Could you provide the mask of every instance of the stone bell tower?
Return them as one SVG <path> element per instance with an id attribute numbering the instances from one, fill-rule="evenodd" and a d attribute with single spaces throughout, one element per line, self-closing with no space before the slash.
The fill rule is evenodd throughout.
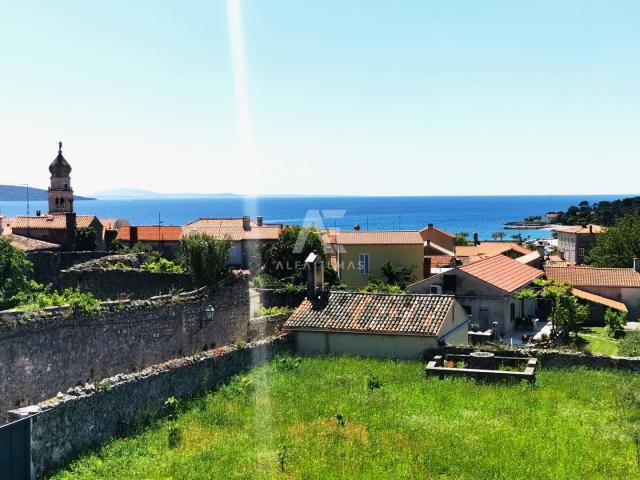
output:
<path id="1" fill-rule="evenodd" d="M 73 191 L 71 187 L 70 180 L 71 167 L 62 154 L 62 142 L 59 142 L 59 148 L 58 155 L 50 165 L 49 170 L 51 174 L 50 181 L 50 186 L 48 190 L 49 214 L 53 215 L 73 212 Z"/>

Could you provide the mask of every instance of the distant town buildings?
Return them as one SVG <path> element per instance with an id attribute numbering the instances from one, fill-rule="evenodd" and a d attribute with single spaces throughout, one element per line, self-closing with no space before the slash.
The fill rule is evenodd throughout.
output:
<path id="1" fill-rule="evenodd" d="M 597 236 L 605 230 L 603 226 L 589 224 L 579 226 L 558 228 L 554 229 L 558 237 L 558 253 L 561 259 L 570 264 L 575 264 L 580 265 L 584 264 L 591 250 L 596 242 Z"/>

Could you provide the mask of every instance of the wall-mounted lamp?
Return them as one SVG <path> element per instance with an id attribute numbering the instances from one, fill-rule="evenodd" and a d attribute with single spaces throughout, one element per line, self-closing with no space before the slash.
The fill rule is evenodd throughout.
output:
<path id="1" fill-rule="evenodd" d="M 211 305 L 207 305 L 204 310 L 206 319 L 209 320 L 213 320 L 215 316 L 215 308 Z"/>

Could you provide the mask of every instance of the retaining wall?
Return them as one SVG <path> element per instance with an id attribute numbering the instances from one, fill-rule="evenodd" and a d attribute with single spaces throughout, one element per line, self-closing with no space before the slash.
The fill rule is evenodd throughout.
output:
<path id="1" fill-rule="evenodd" d="M 55 288 L 59 288 L 60 271 L 81 263 L 101 258 L 109 254 L 106 252 L 91 252 L 93 251 L 81 252 L 47 251 L 35 251 L 27 253 L 27 257 L 33 264 L 33 279 L 42 284 L 52 284 Z"/>

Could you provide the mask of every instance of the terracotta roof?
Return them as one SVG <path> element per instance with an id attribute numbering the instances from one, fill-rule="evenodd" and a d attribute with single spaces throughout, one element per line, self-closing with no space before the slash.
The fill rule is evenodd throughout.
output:
<path id="1" fill-rule="evenodd" d="M 124 219 L 100 219 L 100 222 L 106 230 L 117 230 L 125 226 L 130 226 L 128 220 Z"/>
<path id="2" fill-rule="evenodd" d="M 12 229 L 26 229 L 57 230 L 66 229 L 66 215 L 46 215 L 44 216 L 33 216 L 29 217 L 25 216 L 17 216 L 16 218 L 9 222 Z M 97 217 L 93 215 L 76 215 L 76 226 L 79 228 L 89 227 L 94 221 L 98 221 Z"/>
<path id="3" fill-rule="evenodd" d="M 450 237 L 451 239 L 455 239 L 456 235 L 441 229 L 432 225 L 424 228 L 420 230 L 421 235 L 422 234 L 430 230 L 433 230 L 438 232 L 442 234 L 443 235 Z"/>
<path id="4" fill-rule="evenodd" d="M 575 296 L 591 302 L 600 304 L 623 312 L 628 312 L 627 306 L 620 302 L 588 292 L 578 289 L 574 288 L 570 291 Z"/>
<path id="5" fill-rule="evenodd" d="M 166 241 L 179 241 L 182 233 L 182 226 L 137 226 L 137 237 L 138 241 L 149 241 L 153 242 Z M 131 241 L 131 226 L 123 226 L 118 231 L 116 239 L 127 241 Z"/>
<path id="6" fill-rule="evenodd" d="M 418 231 L 351 231 L 349 232 L 338 232 L 336 238 L 336 243 L 342 245 L 351 245 L 364 244 L 368 245 L 375 244 L 414 244 L 423 245 L 423 240 Z"/>
<path id="7" fill-rule="evenodd" d="M 597 268 L 586 266 L 545 266 L 545 273 L 548 278 L 561 282 L 566 282 L 577 287 L 584 286 L 621 287 L 640 287 L 640 273 L 636 272 L 633 268 Z"/>
<path id="8" fill-rule="evenodd" d="M 528 265 L 525 265 L 502 254 L 498 255 L 459 267 L 460 270 L 502 290 L 511 293 L 527 285 L 537 278 L 542 276 L 545 273 Z"/>
<path id="9" fill-rule="evenodd" d="M 515 260 L 519 262 L 519 263 L 528 264 L 537 261 L 541 259 L 540 254 L 537 250 L 534 250 L 527 254 L 517 258 Z"/>
<path id="10" fill-rule="evenodd" d="M 431 267 L 434 268 L 447 267 L 455 264 L 455 257 L 444 255 L 435 255 L 433 256 L 428 256 L 431 260 Z"/>
<path id="11" fill-rule="evenodd" d="M 582 234 L 596 234 L 603 233 L 607 228 L 599 225 L 589 224 L 585 226 L 580 225 L 571 227 L 558 227 L 554 228 L 554 231 L 567 233 Z"/>
<path id="12" fill-rule="evenodd" d="M 281 232 L 281 225 L 269 225 L 257 226 L 254 222 L 249 230 L 244 230 L 242 226 L 242 220 L 239 225 L 234 225 L 233 222 L 221 222 L 217 225 L 207 222 L 200 223 L 194 222 L 182 227 L 182 236 L 188 236 L 198 234 L 205 234 L 220 239 L 227 237 L 233 241 L 250 240 L 277 240 Z"/>
<path id="13" fill-rule="evenodd" d="M 530 253 L 531 251 L 515 242 L 503 242 L 482 241 L 478 245 L 462 246 L 455 246 L 455 253 L 457 257 L 469 257 L 484 258 L 486 257 L 504 253 L 510 250 L 526 255 Z"/>
<path id="14" fill-rule="evenodd" d="M 33 251 L 50 250 L 57 250 L 62 247 L 58 244 L 52 243 L 40 240 L 30 238 L 13 234 L 8 234 L 1 237 L 8 239 L 12 245 L 20 250 L 27 252 Z"/>
<path id="15" fill-rule="evenodd" d="M 350 292 L 328 292 L 320 300 L 312 301 L 305 299 L 284 324 L 285 330 L 308 330 L 403 335 L 437 336 L 455 301 L 454 297 L 449 295 L 402 295 Z"/>

